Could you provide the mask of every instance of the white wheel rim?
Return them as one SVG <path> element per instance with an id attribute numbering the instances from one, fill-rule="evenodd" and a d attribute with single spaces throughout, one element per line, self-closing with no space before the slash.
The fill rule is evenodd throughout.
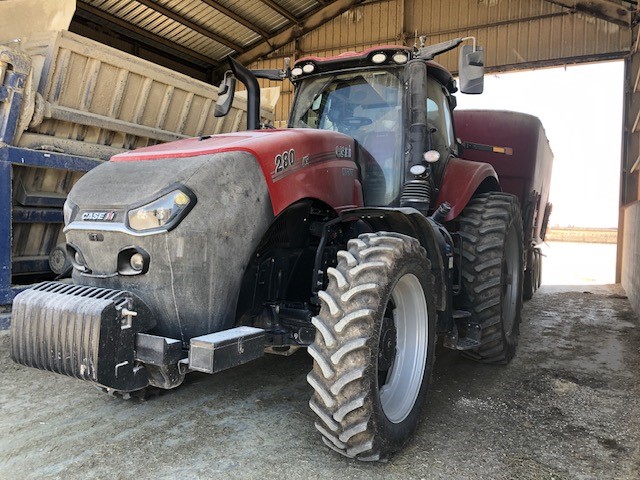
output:
<path id="1" fill-rule="evenodd" d="M 397 335 L 396 356 L 387 376 L 387 381 L 379 390 L 380 401 L 384 412 L 389 421 L 393 423 L 399 423 L 407 418 L 414 406 L 423 382 L 429 345 L 428 314 L 424 291 L 420 282 L 414 274 L 405 274 L 397 283 L 392 292 L 392 298 L 396 308 L 392 312 Z"/>

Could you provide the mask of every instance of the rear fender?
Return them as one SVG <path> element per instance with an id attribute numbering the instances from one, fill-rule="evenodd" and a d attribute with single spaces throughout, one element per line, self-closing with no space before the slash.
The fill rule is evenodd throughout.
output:
<path id="1" fill-rule="evenodd" d="M 457 217 L 462 211 L 475 193 L 482 193 L 490 191 L 501 191 L 497 175 L 494 169 L 491 165 L 486 163 L 469 161 L 456 158 L 451 158 L 448 162 L 440 188 L 437 205 L 447 202 L 452 206 L 451 210 L 444 220 L 449 221 Z"/>
<path id="2" fill-rule="evenodd" d="M 438 311 L 446 311 L 450 306 L 448 299 L 449 267 L 447 241 L 451 237 L 443 227 L 413 208 L 379 208 L 365 208 L 346 210 L 340 214 L 344 222 L 362 221 L 374 232 L 387 231 L 401 233 L 418 239 L 426 251 L 431 263 L 431 268 L 435 281 L 436 307 Z"/>

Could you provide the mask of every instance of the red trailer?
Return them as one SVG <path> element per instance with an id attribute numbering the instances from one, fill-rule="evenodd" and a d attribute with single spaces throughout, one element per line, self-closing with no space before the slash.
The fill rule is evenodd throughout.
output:
<path id="1" fill-rule="evenodd" d="M 541 262 L 541 254 L 538 245 L 544 241 L 547 226 L 552 206 L 548 201 L 553 159 L 553 154 L 543 126 L 537 117 L 519 112 L 482 110 L 455 110 L 455 120 L 456 132 L 460 139 L 470 147 L 464 150 L 463 157 L 468 160 L 488 163 L 493 166 L 498 176 L 503 191 L 517 196 L 522 208 L 526 262 L 524 282 L 524 299 L 530 298 L 540 284 Z M 468 144 L 477 144 L 506 147 L 506 154 L 476 145 Z"/>

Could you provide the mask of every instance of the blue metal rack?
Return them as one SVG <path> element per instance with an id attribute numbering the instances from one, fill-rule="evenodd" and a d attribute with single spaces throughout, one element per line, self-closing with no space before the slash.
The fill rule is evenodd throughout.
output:
<path id="1" fill-rule="evenodd" d="M 13 205 L 12 196 L 12 174 L 15 166 L 59 169 L 86 172 L 103 162 L 99 160 L 87 157 L 70 155 L 54 152 L 27 149 L 5 145 L 0 147 L 0 305 L 6 305 L 11 303 L 15 295 L 26 287 L 20 286 L 12 286 L 12 274 L 45 271 L 49 269 L 47 260 L 42 258 L 13 260 L 11 252 L 12 226 L 16 223 L 63 223 L 63 212 L 59 205 L 55 208 L 47 203 L 47 198 L 34 202 L 43 207 L 25 207 Z"/>
<path id="2" fill-rule="evenodd" d="M 12 146 L 15 142 L 21 117 L 27 80 L 31 67 L 31 59 L 27 55 L 3 46 L 0 50 L 0 235 L 0 306 L 9 305 L 19 291 L 26 287 L 12 286 L 12 275 L 50 272 L 47 256 L 12 258 L 12 232 L 14 224 L 37 223 L 63 223 L 63 213 L 62 208 L 64 200 L 62 196 L 53 197 L 31 192 L 21 202 L 15 201 L 12 189 L 15 168 L 21 167 L 34 168 L 59 169 L 70 171 L 88 171 L 102 162 L 97 159 L 41 150 L 36 150 Z M 0 329 L 3 322 L 0 317 Z"/>

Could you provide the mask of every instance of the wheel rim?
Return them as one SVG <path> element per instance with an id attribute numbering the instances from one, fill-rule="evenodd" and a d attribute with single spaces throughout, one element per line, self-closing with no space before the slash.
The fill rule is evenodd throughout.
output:
<path id="1" fill-rule="evenodd" d="M 512 333 L 514 328 L 519 298 L 519 287 L 521 283 L 521 271 L 519 257 L 519 251 L 518 237 L 515 231 L 515 227 L 512 225 L 509 230 L 507 237 L 505 248 L 505 255 L 502 266 L 503 285 L 502 300 L 502 320 L 505 336 L 509 337 Z"/>
<path id="2" fill-rule="evenodd" d="M 392 423 L 400 423 L 407 417 L 413 408 L 421 388 L 425 371 L 426 362 L 428 351 L 428 312 L 424 291 L 420 282 L 414 274 L 405 274 L 397 283 L 392 292 L 391 296 L 393 303 L 393 322 L 396 333 L 396 352 L 389 370 L 384 385 L 379 379 L 379 394 L 383 412 Z"/>

